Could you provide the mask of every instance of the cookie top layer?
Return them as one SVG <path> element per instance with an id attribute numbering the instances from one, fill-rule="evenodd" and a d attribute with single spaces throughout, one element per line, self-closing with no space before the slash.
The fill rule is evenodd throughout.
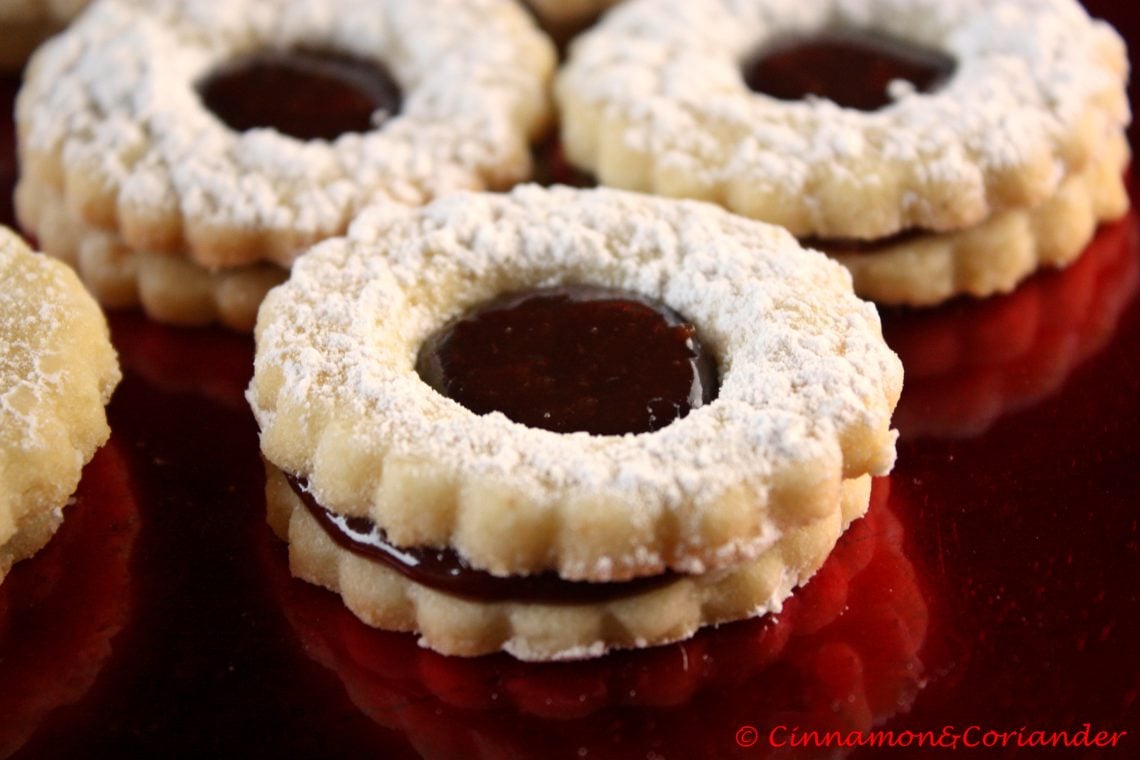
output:
<path id="1" fill-rule="evenodd" d="M 512 0 L 451 0 L 416 4 L 401 0 L 109 0 L 94 5 L 66 32 L 44 47 L 31 62 L 17 108 L 22 172 L 63 190 L 69 205 L 89 224 L 117 231 L 133 249 L 185 252 L 204 267 L 233 266 L 267 259 L 287 266 L 301 248 L 344 231 L 354 212 L 371 201 L 417 206 L 440 194 L 459 189 L 501 189 L 529 176 L 528 140 L 544 127 L 550 116 L 547 88 L 555 60 L 552 45 Z M 314 50 L 383 64 L 403 91 L 402 110 L 371 131 L 325 140 L 300 141 L 268 128 L 234 132 L 204 106 L 196 85 L 213 73 L 259 52 Z"/>
<path id="2" fill-rule="evenodd" d="M 1036 204 L 1050 195 L 1066 175 L 1079 171 L 1130 118 L 1125 91 L 1127 60 L 1122 40 L 1108 25 L 1091 19 L 1075 0 L 630 0 L 575 42 L 556 89 L 564 117 L 563 142 L 570 160 L 596 173 L 603 184 L 718 202 L 739 213 L 786 226 L 798 236 L 876 239 L 913 227 L 944 231 L 974 225 L 997 210 Z M 821 97 L 788 102 L 750 91 L 741 68 L 752 55 L 786 39 L 842 29 L 861 30 L 900 39 L 952 56 L 956 73 L 936 92 L 920 93 L 898 80 L 891 85 L 892 104 L 873 113 L 847 109 Z"/>
<path id="3" fill-rule="evenodd" d="M 787 529 L 834 510 L 841 479 L 888 471 L 895 456 L 889 420 L 901 387 L 901 365 L 882 340 L 875 308 L 854 298 L 848 273 L 819 254 L 803 250 L 785 231 L 744 219 L 705 204 L 658 199 L 609 190 L 581 191 L 524 186 L 505 196 L 458 194 L 416 211 L 380 205 L 357 219 L 347 238 L 322 243 L 298 261 L 290 282 L 270 293 L 258 316 L 256 373 L 248 395 L 262 429 L 262 451 L 273 464 L 306 480 L 321 505 L 345 515 L 367 515 L 398 545 L 451 545 L 476 567 L 501 575 L 557 570 L 565 579 L 618 580 L 662 571 L 700 572 L 754 557 Z M 555 433 L 514 423 L 498 412 L 479 416 L 432 390 L 414 371 L 421 344 L 447 321 L 504 293 L 567 283 L 624 289 L 661 302 L 693 321 L 722 371 L 717 399 L 653 433 L 618 436 Z"/>
<path id="4" fill-rule="evenodd" d="M 104 407 L 121 376 L 104 317 L 71 270 L 64 264 L 31 252 L 15 234 L 0 227 L 0 548 L 16 534 L 24 522 L 34 520 L 40 513 L 61 508 L 78 483 L 82 467 L 109 435 Z"/>

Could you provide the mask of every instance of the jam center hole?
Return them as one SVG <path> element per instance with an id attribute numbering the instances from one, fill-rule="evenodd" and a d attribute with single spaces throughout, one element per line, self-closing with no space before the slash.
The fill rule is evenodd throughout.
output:
<path id="1" fill-rule="evenodd" d="M 800 100 L 810 96 L 825 98 L 845 107 L 866 111 L 875 111 L 893 102 L 895 83 L 902 81 L 918 92 L 930 93 L 944 85 L 956 68 L 955 60 L 943 53 L 880 34 L 853 30 L 834 30 L 808 36 L 788 38 L 760 51 L 745 62 L 743 69 L 744 80 L 753 91 L 788 101 Z"/>
<path id="2" fill-rule="evenodd" d="M 445 326 L 425 343 L 418 356 L 417 372 L 432 388 L 480 415 L 497 410 L 518 423 L 557 432 L 582 431 L 602 436 L 656 431 L 716 397 L 717 371 L 714 360 L 702 348 L 694 326 L 670 308 L 630 292 L 590 286 L 565 286 L 510 295 L 494 301 Z"/>
<path id="3" fill-rule="evenodd" d="M 332 140 L 343 134 L 366 132 L 376 128 L 386 119 L 398 113 L 401 106 L 401 90 L 383 64 L 337 54 L 298 50 L 294 51 L 265 51 L 236 61 L 213 73 L 198 85 L 199 93 L 206 107 L 232 129 L 242 131 L 258 128 L 271 128 L 300 140 Z"/>

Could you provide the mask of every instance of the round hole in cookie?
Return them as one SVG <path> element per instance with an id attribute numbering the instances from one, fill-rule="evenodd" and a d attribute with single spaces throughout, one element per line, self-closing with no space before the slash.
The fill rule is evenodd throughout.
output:
<path id="1" fill-rule="evenodd" d="M 957 68 L 955 60 L 944 53 L 876 32 L 847 29 L 834 29 L 812 34 L 787 37 L 761 49 L 744 61 L 743 68 L 744 81 L 753 91 L 788 101 L 801 100 L 808 97 L 826 98 L 844 107 L 865 111 L 876 111 L 892 103 L 901 92 L 916 91 L 926 93 L 934 92 L 947 82 Z"/>
<path id="2" fill-rule="evenodd" d="M 635 293 L 596 286 L 574 285 L 538 289 L 502 296 L 447 324 L 424 343 L 415 366 L 422 379 L 436 390 L 479 415 L 499 411 L 515 422 L 556 432 L 586 432 L 597 435 L 617 435 L 649 432 L 662 428 L 715 398 L 718 386 L 716 361 L 702 347 L 695 327 L 671 308 Z"/>
<path id="3" fill-rule="evenodd" d="M 323 139 L 332 140 L 343 134 L 368 132 L 400 111 L 402 100 L 401 89 L 383 64 L 336 53 L 301 50 L 264 51 L 232 62 L 210 74 L 198 84 L 198 92 L 207 108 L 233 130 L 244 131 L 259 128 L 273 128 L 282 133 L 301 140 Z"/>

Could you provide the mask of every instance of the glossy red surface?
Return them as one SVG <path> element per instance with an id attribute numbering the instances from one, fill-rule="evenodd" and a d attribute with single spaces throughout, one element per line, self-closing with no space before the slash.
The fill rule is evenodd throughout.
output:
<path id="1" fill-rule="evenodd" d="M 903 432 L 896 472 L 878 483 L 869 516 L 854 526 L 820 573 L 777 618 L 720 627 L 683 644 L 577 664 L 523 665 L 505 657 L 453 660 L 421 650 L 410 636 L 373 631 L 357 622 L 333 596 L 288 578 L 283 548 L 266 528 L 255 427 L 243 401 L 252 341 L 223 331 L 166 329 L 127 312 L 110 320 L 126 376 L 110 407 L 115 443 L 89 469 L 73 512 L 50 548 L 19 566 L 0 589 L 0 753 L 30 758 L 145 755 L 355 757 L 770 757 L 769 733 L 778 726 L 851 730 L 1057 730 L 1128 731 L 1115 750 L 1022 750 L 1022 756 L 1140 757 L 1140 298 L 1140 236 L 1135 215 L 1103 229 L 1082 260 L 1065 272 L 1039 274 L 1010 296 L 919 313 L 887 312 L 886 333 L 907 364 L 907 387 L 896 419 Z M 1111 19 L 1140 49 L 1140 8 L 1130 3 L 1090 2 L 1095 12 Z M 914 747 L 854 749 L 852 757 L 910 757 L 925 754 Z M 0 183 L 12 184 L 11 134 L 0 135 Z M 1004 757 L 1015 749 L 960 749 L 947 756 Z M 757 745 L 742 749 L 736 739 L 743 725 L 757 728 Z"/>

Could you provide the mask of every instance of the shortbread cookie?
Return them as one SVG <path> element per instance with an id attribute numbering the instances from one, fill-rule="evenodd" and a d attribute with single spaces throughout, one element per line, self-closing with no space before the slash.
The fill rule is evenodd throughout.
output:
<path id="1" fill-rule="evenodd" d="M 117 234 L 131 250 L 180 254 L 209 269 L 267 261 L 286 266 L 312 242 L 343 232 L 356 211 L 370 202 L 414 206 L 456 189 L 502 189 L 529 176 L 528 141 L 543 131 L 550 117 L 547 89 L 555 58 L 551 44 L 513 0 L 451 0 L 416 4 L 401 0 L 149 0 L 105 0 L 94 5 L 64 33 L 44 46 L 31 63 L 16 107 L 22 177 L 61 193 L 68 209 L 89 225 Z M 337 135 L 324 132 L 340 109 L 311 103 L 332 86 L 354 105 Z M 288 110 L 288 125 L 260 121 L 264 109 Z M 283 76 L 302 90 L 292 98 L 277 97 Z M 239 93 L 241 81 L 254 82 L 254 95 Z"/>
<path id="2" fill-rule="evenodd" d="M 999 212 L 978 225 L 961 231 L 911 236 L 854 251 L 844 248 L 844 244 L 819 241 L 819 247 L 852 271 L 856 294 L 882 304 L 933 305 L 963 294 L 980 297 L 1009 292 L 1026 277 L 1041 267 L 1063 268 L 1074 262 L 1091 240 L 1099 223 L 1121 217 L 1130 205 L 1123 174 L 1130 155 L 1123 135 L 1113 136 L 1100 157 L 1078 173 L 1067 177 L 1053 195 L 1035 207 Z"/>
<path id="3" fill-rule="evenodd" d="M 460 194 L 416 212 L 379 206 L 357 219 L 348 238 L 323 243 L 298 262 L 290 282 L 270 293 L 259 315 L 254 379 L 249 392 L 268 462 L 291 476 L 296 497 L 328 520 L 364 520 L 393 546 L 448 549 L 467 567 L 500 581 L 494 592 L 510 614 L 474 615 L 484 608 L 430 593 L 414 605 L 402 590 L 400 616 L 367 610 L 356 584 L 365 570 L 340 578 L 332 560 L 294 559 L 296 571 L 340 590 L 357 611 L 388 627 L 418 625 L 432 647 L 470 654 L 502 646 L 523 658 L 571 657 L 686 635 L 703 620 L 748 616 L 740 597 L 719 613 L 695 591 L 753 563 L 778 562 L 786 539 L 800 545 L 797 529 L 839 531 L 843 481 L 889 470 L 895 454 L 889 419 L 901 386 L 901 365 L 882 341 L 875 309 L 853 297 L 847 272 L 824 257 L 802 250 L 787 233 L 707 206 L 607 191 L 545 190 L 530 185 L 505 196 Z M 569 640 L 550 630 L 534 604 L 520 604 L 514 581 L 544 586 L 543 574 L 558 587 L 629 595 L 628 583 L 678 601 L 678 616 L 650 616 L 624 634 L 595 609 Z M 763 572 L 767 580 L 745 593 L 755 611 L 773 607 L 815 567 L 794 548 L 785 568 Z M 368 562 L 346 553 L 346 564 L 364 569 Z M 652 379 L 629 370 L 654 365 Z"/>
<path id="4" fill-rule="evenodd" d="M 1106 24 L 1091 19 L 1075 0 L 760 0 L 728 3 L 718 0 L 636 0 L 620 5 L 576 42 L 556 85 L 568 158 L 607 185 L 717 202 L 740 214 L 784 225 L 797 236 L 873 240 L 908 230 L 945 231 L 970 227 L 1004 210 L 1034 206 L 1053 196 L 1066 177 L 1079 174 L 1128 123 L 1129 111 L 1124 86 L 1128 63 L 1121 38 Z M 826 97 L 810 96 L 819 82 L 807 81 L 799 94 L 784 92 L 785 84 L 798 81 L 808 63 L 839 50 L 860 65 L 830 67 L 840 73 L 871 70 L 859 83 L 874 86 L 866 99 L 862 87 L 840 84 L 824 89 Z M 874 75 L 874 61 L 888 52 L 900 74 Z"/>
<path id="5" fill-rule="evenodd" d="M 0 70 L 17 70 L 40 42 L 61 29 L 87 4 L 88 0 L 0 0 Z"/>
<path id="6" fill-rule="evenodd" d="M 286 279 L 288 270 L 273 264 L 255 264 L 211 271 L 182 257 L 130 249 L 117 234 L 86 225 L 65 207 L 61 195 L 26 177 L 19 183 L 15 196 L 17 216 L 23 228 L 35 234 L 43 251 L 71 265 L 97 301 L 107 308 L 139 308 L 155 321 L 179 325 L 202 325 L 217 322 L 246 333 L 252 329 L 260 303 L 268 291 Z"/>
<path id="7" fill-rule="evenodd" d="M 1007 296 L 982 302 L 964 301 L 931 312 L 884 314 L 884 332 L 889 344 L 900 354 L 907 371 L 907 382 L 894 418 L 903 439 L 972 437 L 986 432 L 998 419 L 1034 405 L 1058 392 L 1076 369 L 1111 341 L 1123 310 L 1130 304 L 1140 282 L 1140 234 L 1135 213 L 1100 231 L 1077 262 L 1063 272 L 1043 274 L 1027 282 Z"/>
<path id="8" fill-rule="evenodd" d="M 121 375 L 102 314 L 68 267 L 33 252 L 12 232 L 0 229 L 0 466 L 0 580 L 14 563 L 38 551 L 50 538 L 63 518 L 62 508 L 79 481 L 81 469 L 109 434 L 104 408 Z"/>

